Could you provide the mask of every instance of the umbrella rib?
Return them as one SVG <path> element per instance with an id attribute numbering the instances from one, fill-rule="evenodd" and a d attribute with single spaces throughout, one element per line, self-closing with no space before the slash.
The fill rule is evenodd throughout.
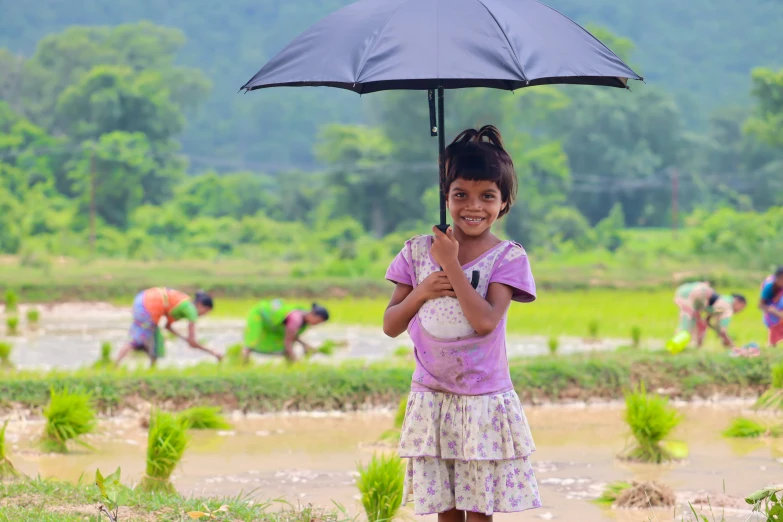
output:
<path id="1" fill-rule="evenodd" d="M 477 0 L 486 10 L 493 19 L 498 27 L 501 33 L 504 37 L 515 60 L 517 64 L 520 73 L 524 81 L 529 82 L 529 81 L 523 70 L 522 66 L 516 53 L 508 37 L 500 24 L 495 16 L 482 0 Z"/>
<path id="2" fill-rule="evenodd" d="M 384 32 L 391 20 L 400 8 L 401 8 L 406 4 L 414 0 L 405 0 L 398 5 L 389 16 L 375 39 L 364 53 L 356 72 L 355 83 L 362 83 L 360 80 L 361 73 L 371 53 L 375 48 Z"/>

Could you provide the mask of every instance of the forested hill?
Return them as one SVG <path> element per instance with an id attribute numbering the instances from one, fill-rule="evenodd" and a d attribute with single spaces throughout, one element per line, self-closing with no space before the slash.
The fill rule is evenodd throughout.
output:
<path id="1" fill-rule="evenodd" d="M 264 61 L 309 24 L 348 2 L 344 0 L 229 0 L 40 0 L 34 1 L 0 0 L 0 46 L 25 55 L 32 54 L 39 39 L 72 25 L 113 25 L 144 20 L 181 29 L 188 40 L 179 59 L 183 64 L 204 70 L 214 83 L 210 99 L 195 115 L 191 115 L 182 142 L 194 168 L 252 166 L 260 170 L 294 166 L 306 167 L 312 163 L 312 146 L 317 127 L 325 122 L 362 120 L 362 102 L 355 94 L 328 89 L 283 89 L 239 95 L 236 90 L 260 68 Z M 581 23 L 598 24 L 636 43 L 633 63 L 651 84 L 660 85 L 675 95 L 690 126 L 701 126 L 716 107 L 747 104 L 751 69 L 756 66 L 780 67 L 783 63 L 783 2 L 776 0 L 551 0 L 545 2 Z"/>

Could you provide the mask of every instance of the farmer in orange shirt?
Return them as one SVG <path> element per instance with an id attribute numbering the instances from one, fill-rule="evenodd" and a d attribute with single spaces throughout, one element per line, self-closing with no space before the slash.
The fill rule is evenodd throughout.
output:
<path id="1" fill-rule="evenodd" d="M 154 366 L 157 360 L 165 355 L 165 349 L 163 336 L 158 325 L 161 318 L 166 318 L 166 329 L 185 341 L 193 348 L 208 352 L 220 361 L 223 356 L 200 344 L 196 339 L 196 322 L 199 317 L 211 311 L 213 307 L 213 300 L 207 293 L 199 291 L 192 300 L 187 294 L 168 288 L 158 287 L 142 291 L 135 298 L 132 309 L 133 321 L 129 333 L 129 342 L 120 350 L 116 362 L 117 366 L 131 350 L 145 351 L 151 359 L 151 366 Z M 189 320 L 188 336 L 184 336 L 173 330 L 172 324 L 181 319 Z"/>

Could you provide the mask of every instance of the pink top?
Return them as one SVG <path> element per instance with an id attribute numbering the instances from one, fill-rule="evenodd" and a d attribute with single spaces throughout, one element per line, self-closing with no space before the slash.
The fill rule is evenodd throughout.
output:
<path id="1" fill-rule="evenodd" d="M 456 298 L 444 297 L 427 301 L 409 323 L 408 332 L 414 344 L 416 364 L 412 382 L 412 391 L 434 391 L 465 395 L 481 395 L 502 393 L 513 389 L 509 372 L 505 340 L 507 312 L 493 331 L 486 336 L 478 336 L 465 317 Z M 535 284 L 526 253 L 520 244 L 504 241 L 462 267 L 467 279 L 472 281 L 474 270 L 479 273 L 478 293 L 485 299 L 490 283 L 502 283 L 514 289 L 512 300 L 519 302 L 533 302 L 536 297 Z M 386 278 L 391 281 L 415 287 L 433 272 L 440 269 L 430 254 L 432 236 L 416 236 L 407 242 L 388 268 Z"/>

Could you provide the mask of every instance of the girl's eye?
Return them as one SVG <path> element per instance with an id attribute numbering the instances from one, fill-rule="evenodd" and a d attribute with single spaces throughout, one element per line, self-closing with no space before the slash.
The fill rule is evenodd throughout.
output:
<path id="1" fill-rule="evenodd" d="M 458 192 L 454 194 L 454 197 L 464 197 L 465 195 L 465 193 L 463 192 Z"/>
<path id="2" fill-rule="evenodd" d="M 493 194 L 486 194 L 483 196 L 487 199 L 494 199 L 495 197 L 495 195 Z"/>

